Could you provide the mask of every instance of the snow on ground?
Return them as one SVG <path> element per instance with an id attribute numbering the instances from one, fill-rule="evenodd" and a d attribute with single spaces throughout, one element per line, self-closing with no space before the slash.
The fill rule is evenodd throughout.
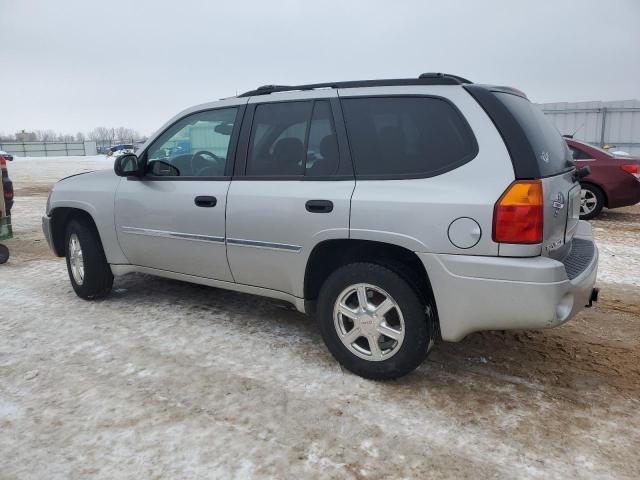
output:
<path id="1" fill-rule="evenodd" d="M 89 303 L 74 296 L 63 261 L 49 255 L 40 232 L 40 219 L 51 183 L 80 169 L 112 168 L 112 160 L 92 159 L 20 160 L 9 165 L 17 194 L 14 210 L 15 239 L 8 241 L 13 257 L 0 271 L 0 478 L 74 479 L 79 478 L 340 478 L 640 478 L 640 353 L 640 309 L 637 305 L 637 233 L 640 208 L 606 212 L 594 225 L 601 248 L 602 301 L 561 328 L 536 332 L 489 332 L 471 335 L 459 344 L 438 344 L 426 363 L 413 374 L 394 382 L 370 382 L 343 371 L 326 350 L 313 321 L 273 300 L 142 275 L 131 275 L 116 279 L 114 292 L 105 300 Z"/>

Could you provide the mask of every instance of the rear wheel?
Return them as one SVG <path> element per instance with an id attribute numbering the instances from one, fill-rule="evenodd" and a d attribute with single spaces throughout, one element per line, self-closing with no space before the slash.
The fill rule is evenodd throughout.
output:
<path id="1" fill-rule="evenodd" d="M 581 195 L 580 218 L 584 220 L 588 220 L 593 218 L 600 214 L 604 205 L 605 199 L 604 194 L 600 188 L 590 184 L 583 184 L 581 187 Z"/>
<path id="2" fill-rule="evenodd" d="M 353 263 L 339 268 L 328 277 L 321 289 L 318 301 L 318 317 L 321 334 L 332 355 L 347 369 L 363 377 L 371 379 L 389 379 L 403 376 L 418 367 L 426 357 L 433 334 L 433 309 L 423 301 L 417 291 L 405 277 L 386 267 L 368 263 Z"/>
<path id="3" fill-rule="evenodd" d="M 113 283 L 113 275 L 106 259 L 98 233 L 93 226 L 81 221 L 73 219 L 68 225 L 65 238 L 66 252 L 66 260 L 69 277 L 74 290 L 79 297 L 86 299 L 96 299 L 105 297 L 110 291 Z"/>

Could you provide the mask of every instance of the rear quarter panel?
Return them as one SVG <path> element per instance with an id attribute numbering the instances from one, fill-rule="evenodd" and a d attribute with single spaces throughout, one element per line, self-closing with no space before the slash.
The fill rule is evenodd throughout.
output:
<path id="1" fill-rule="evenodd" d="M 401 87 L 393 89 L 393 94 L 408 95 L 433 95 L 445 97 L 455 104 L 465 117 L 474 133 L 478 144 L 478 154 L 474 159 L 458 168 L 438 176 L 428 178 L 401 180 L 357 180 L 352 200 L 350 234 L 351 238 L 372 240 L 393 243 L 417 252 L 444 253 L 476 255 L 498 255 L 498 244 L 492 241 L 493 208 L 496 201 L 514 179 L 514 173 L 508 152 L 500 135 L 489 118 L 479 105 L 462 87 L 440 86 L 425 87 Z M 471 217 L 481 226 L 481 238 L 475 246 L 465 249 L 454 246 L 448 238 L 448 226 L 459 217 Z M 346 98 L 353 95 L 388 95 L 390 90 L 382 88 L 363 88 L 341 91 L 340 96 Z"/>
<path id="2" fill-rule="evenodd" d="M 603 157 L 590 160 L 577 160 L 576 164 L 578 168 L 585 166 L 590 167 L 591 173 L 581 181 L 585 183 L 590 183 L 599 187 L 604 191 L 606 198 L 606 206 L 609 208 L 615 208 L 625 206 L 632 205 L 640 201 L 640 183 L 630 174 L 621 169 L 621 165 L 636 163 L 638 162 L 632 159 L 628 160 L 624 159 Z"/>

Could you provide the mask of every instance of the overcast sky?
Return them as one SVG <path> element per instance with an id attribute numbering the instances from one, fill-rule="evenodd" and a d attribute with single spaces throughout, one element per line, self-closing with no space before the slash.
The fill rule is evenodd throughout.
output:
<path id="1" fill-rule="evenodd" d="M 182 108 L 249 90 L 263 84 L 291 84 L 354 79 L 412 77 L 429 70 L 459 74 L 475 82 L 511 85 L 523 89 L 534 102 L 629 99 L 640 98 L 640 0 L 470 1 L 361 1 L 343 0 L 279 1 L 105 0 L 98 2 L 87 0 L 0 0 L 0 132 L 11 133 L 21 129 L 52 129 L 70 134 L 100 125 L 133 127 L 148 135 Z"/>

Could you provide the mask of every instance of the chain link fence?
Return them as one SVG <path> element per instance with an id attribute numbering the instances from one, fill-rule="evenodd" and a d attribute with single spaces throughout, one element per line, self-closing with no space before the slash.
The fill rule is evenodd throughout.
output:
<path id="1" fill-rule="evenodd" d="M 0 150 L 3 150 L 10 154 L 20 157 L 47 157 L 70 156 L 79 156 L 94 155 L 97 153 L 96 146 L 96 142 L 92 141 L 76 142 L 0 142 Z"/>

